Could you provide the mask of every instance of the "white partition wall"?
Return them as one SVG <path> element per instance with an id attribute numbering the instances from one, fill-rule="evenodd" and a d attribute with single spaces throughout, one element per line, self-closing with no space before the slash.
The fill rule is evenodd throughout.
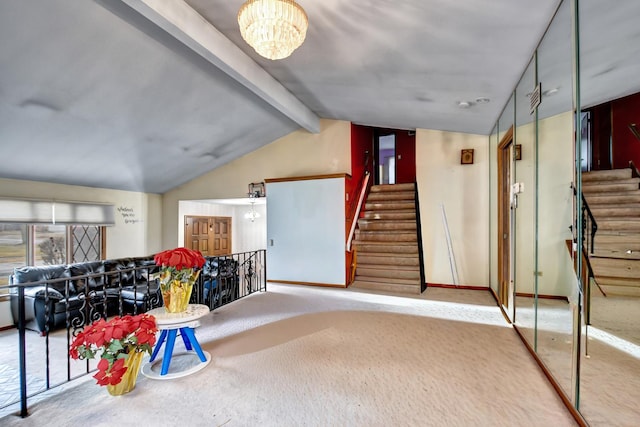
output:
<path id="1" fill-rule="evenodd" d="M 345 286 L 345 177 L 333 175 L 316 179 L 300 178 L 289 178 L 281 180 L 267 180 L 267 280 L 272 281 L 339 286 Z"/>

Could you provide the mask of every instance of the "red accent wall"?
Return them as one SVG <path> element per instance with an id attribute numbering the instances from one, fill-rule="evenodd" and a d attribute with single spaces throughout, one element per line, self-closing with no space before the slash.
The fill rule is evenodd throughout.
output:
<path id="1" fill-rule="evenodd" d="M 400 184 L 405 183 L 414 183 L 416 180 L 416 155 L 415 132 L 410 132 L 403 130 L 395 130 L 396 140 L 396 183 Z"/>
<path id="2" fill-rule="evenodd" d="M 636 167 L 640 167 L 640 141 L 632 133 L 629 129 L 629 124 L 634 123 L 640 131 L 640 94 L 635 94 L 611 102 L 612 120 L 612 146 L 613 168 L 623 168 L 628 167 L 629 161 L 633 161 Z"/>
<path id="3" fill-rule="evenodd" d="M 355 183 L 360 183 L 364 174 L 365 168 L 364 164 L 366 156 L 365 152 L 370 151 L 367 169 L 372 172 L 371 168 L 373 163 L 373 128 L 356 125 L 351 123 L 351 174 Z"/>

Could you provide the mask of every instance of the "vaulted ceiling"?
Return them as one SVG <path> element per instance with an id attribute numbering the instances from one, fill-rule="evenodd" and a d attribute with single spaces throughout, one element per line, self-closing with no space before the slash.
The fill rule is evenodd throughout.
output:
<path id="1" fill-rule="evenodd" d="M 495 0 L 490 2 L 437 0 L 299 0 L 310 20 L 306 41 L 290 58 L 274 62 L 258 56 L 241 38 L 235 16 L 244 0 L 3 0 L 0 4 L 0 155 L 3 160 L 0 177 L 159 193 L 163 193 L 297 129 L 318 132 L 320 118 L 338 119 L 373 126 L 409 129 L 421 128 L 484 134 L 489 134 L 559 4 L 559 0 Z M 460 109 L 459 101 L 469 101 L 471 108 Z M 476 103 L 478 98 L 489 98 L 489 103 Z"/>

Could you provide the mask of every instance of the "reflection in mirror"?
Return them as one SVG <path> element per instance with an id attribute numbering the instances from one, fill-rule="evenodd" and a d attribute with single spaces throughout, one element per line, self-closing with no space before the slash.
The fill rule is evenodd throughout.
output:
<path id="1" fill-rule="evenodd" d="M 515 323 L 519 331 L 534 349 L 536 348 L 535 331 L 535 301 L 536 277 L 533 273 L 535 269 L 535 181 L 536 143 L 535 113 L 531 115 L 530 102 L 530 97 L 536 85 L 536 66 L 535 58 L 529 64 L 516 88 L 515 97 L 516 107 L 515 143 L 514 158 L 515 182 L 523 184 L 523 191 L 513 196 L 517 199 L 515 241 L 515 272 L 516 306 Z"/>
<path id="2" fill-rule="evenodd" d="M 513 321 L 515 312 L 513 278 L 514 266 L 514 247 L 513 238 L 514 212 L 512 208 L 511 188 L 514 181 L 513 168 L 513 128 L 515 109 L 514 95 L 512 95 L 505 107 L 498 121 L 498 143 L 496 153 L 497 189 L 496 186 L 497 226 L 496 232 L 497 238 L 497 267 L 498 299 L 501 306 L 511 321 Z"/>
<path id="3" fill-rule="evenodd" d="M 633 132 L 634 124 L 640 129 L 640 33 L 637 19 L 640 15 L 640 2 L 636 0 L 619 0 L 613 3 L 596 0 L 581 0 L 579 4 L 580 34 L 580 77 L 581 109 L 583 113 L 582 140 L 584 144 L 582 163 L 583 191 L 590 210 L 584 212 L 587 219 L 584 244 L 593 276 L 587 286 L 583 318 L 586 324 L 580 364 L 580 390 L 579 409 L 590 425 L 638 425 L 640 421 L 640 307 L 640 188 L 629 162 L 640 165 L 640 141 Z M 590 212 L 597 227 L 596 235 L 591 239 Z"/>
<path id="4" fill-rule="evenodd" d="M 574 176 L 573 100 L 572 75 L 572 24 L 571 1 L 564 1 L 559 8 L 537 51 L 539 80 L 541 84 L 541 102 L 538 110 L 537 193 L 537 268 L 532 271 L 537 280 L 537 353 L 564 392 L 573 401 L 575 378 L 573 374 L 574 315 L 579 311 L 578 291 L 572 256 L 573 193 L 571 187 Z"/>
<path id="5" fill-rule="evenodd" d="M 489 261 L 490 267 L 489 271 L 490 277 L 490 289 L 497 298 L 498 292 L 497 269 L 498 269 L 497 258 L 494 254 L 497 254 L 497 201 L 496 197 L 497 179 L 497 148 L 499 140 L 497 122 L 489 138 L 489 183 L 490 187 L 489 196 L 489 205 L 490 209 L 489 216 Z"/>

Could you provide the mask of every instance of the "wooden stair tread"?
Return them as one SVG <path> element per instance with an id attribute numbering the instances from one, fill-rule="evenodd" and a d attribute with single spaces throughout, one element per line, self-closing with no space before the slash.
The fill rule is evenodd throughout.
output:
<path id="1" fill-rule="evenodd" d="M 591 171 L 582 173 L 582 179 L 583 183 L 594 181 L 613 180 L 631 178 L 632 176 L 632 172 L 630 168 L 621 168 L 623 169 L 601 170 Z"/>
<path id="2" fill-rule="evenodd" d="M 404 184 L 387 184 L 373 185 L 370 189 L 370 193 L 383 192 L 387 192 L 410 191 L 415 191 L 415 184 L 411 183 L 406 183 Z"/>
<path id="3" fill-rule="evenodd" d="M 355 288 L 386 292 L 395 294 L 418 295 L 421 293 L 421 289 L 420 284 L 407 284 L 391 283 L 373 282 L 360 279 L 356 279 L 351 286 Z"/>
<path id="4" fill-rule="evenodd" d="M 629 178 L 610 180 L 612 179 L 602 180 L 588 180 L 583 182 L 583 189 L 589 187 L 597 186 L 601 185 L 622 184 L 640 184 L 640 178 L 635 178 L 629 177 Z"/>

